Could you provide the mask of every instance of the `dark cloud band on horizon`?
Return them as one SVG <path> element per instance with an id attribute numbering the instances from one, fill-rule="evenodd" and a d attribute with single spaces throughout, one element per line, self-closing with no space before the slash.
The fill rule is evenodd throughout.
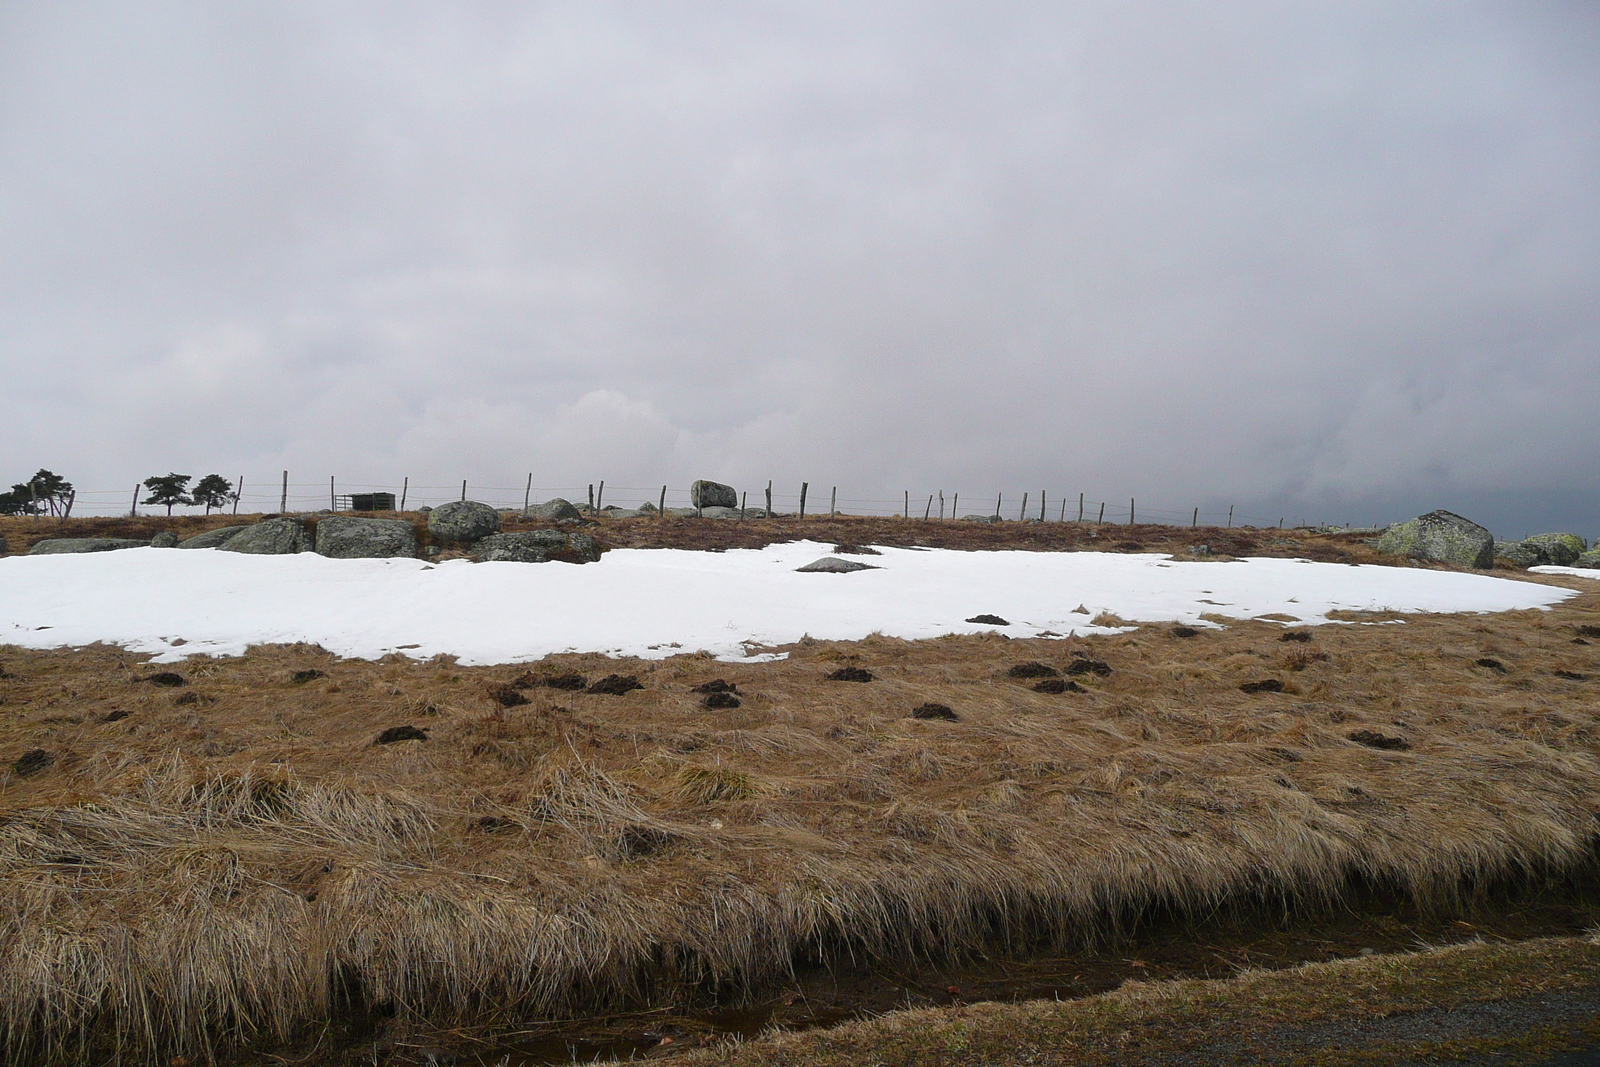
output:
<path id="1" fill-rule="evenodd" d="M 1593 440 L 1600 390 L 1600 19 L 1585 4 L 1338 4 L 682 5 L 486 3 L 466 5 L 58 5 L 0 10 L 0 396 L 13 481 L 43 465 L 106 489 L 165 469 L 330 471 L 353 482 L 482 480 L 645 485 L 706 475 L 753 487 L 769 478 L 853 483 L 861 496 L 1012 486 L 1312 513 L 1479 504 L 1491 525 L 1549 516 L 1600 533 Z"/>

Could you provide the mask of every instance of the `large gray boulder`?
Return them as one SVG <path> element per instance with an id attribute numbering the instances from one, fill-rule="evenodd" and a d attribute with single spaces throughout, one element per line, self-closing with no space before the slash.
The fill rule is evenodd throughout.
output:
<path id="1" fill-rule="evenodd" d="M 547 530 L 532 531 L 499 533 L 488 536 L 479 541 L 473 551 L 474 558 L 481 562 L 501 561 L 535 563 L 554 561 L 577 563 L 597 562 L 602 551 L 593 539 L 582 533 Z"/>
<path id="2" fill-rule="evenodd" d="M 1515 554 L 1504 557 L 1526 566 L 1572 566 L 1590 545 L 1576 534 L 1534 534 L 1515 542 Z M 1494 546 L 1494 555 L 1501 555 L 1501 542 L 1495 541 Z"/>
<path id="3" fill-rule="evenodd" d="M 157 533 L 151 538 L 150 545 L 155 548 L 174 548 L 178 545 L 179 541 L 175 532 L 171 531 L 162 531 Z"/>
<path id="4" fill-rule="evenodd" d="M 176 547 L 182 549 L 203 549 L 219 547 L 234 536 L 249 527 L 244 525 L 219 528 L 204 532 L 181 541 Z"/>
<path id="5" fill-rule="evenodd" d="M 700 517 L 716 519 L 740 519 L 740 512 L 737 507 L 711 506 L 700 509 Z"/>
<path id="6" fill-rule="evenodd" d="M 1436 510 L 1409 521 L 1390 526 L 1374 543 L 1378 551 L 1425 561 L 1450 563 L 1461 566 L 1485 569 L 1492 567 L 1494 558 L 1494 538 L 1488 530 L 1466 518 L 1444 510 Z"/>
<path id="7" fill-rule="evenodd" d="M 332 558 L 351 559 L 415 557 L 417 553 L 416 533 L 411 523 L 399 520 L 346 516 L 330 516 L 317 523 L 315 534 L 315 549 L 318 554 Z"/>
<path id="8" fill-rule="evenodd" d="M 89 538 L 60 538 L 40 540 L 29 549 L 28 555 L 95 553 L 147 546 L 151 543 L 147 540 L 120 538 Z"/>
<path id="9" fill-rule="evenodd" d="M 821 558 L 813 562 L 797 568 L 796 571 L 802 573 L 850 573 L 872 569 L 880 569 L 876 566 L 832 556 Z"/>
<path id="10" fill-rule="evenodd" d="M 500 530 L 500 517 L 497 511 L 489 505 L 474 501 L 457 501 L 441 505 L 430 513 L 427 520 L 429 532 L 435 540 L 470 545 Z"/>
<path id="11" fill-rule="evenodd" d="M 738 508 L 738 493 L 732 486 L 705 480 L 698 480 L 692 483 L 690 491 L 690 501 L 693 506 L 701 509 L 715 507 Z"/>
<path id="12" fill-rule="evenodd" d="M 219 551 L 235 552 L 247 554 L 291 554 L 313 550 L 313 539 L 302 520 L 287 518 L 277 518 L 267 520 L 245 527 L 218 546 Z"/>
<path id="13" fill-rule="evenodd" d="M 582 514 L 578 508 L 568 501 L 562 498 L 555 498 L 549 501 L 532 506 L 529 510 L 529 516 L 547 521 L 578 520 L 582 518 Z"/>

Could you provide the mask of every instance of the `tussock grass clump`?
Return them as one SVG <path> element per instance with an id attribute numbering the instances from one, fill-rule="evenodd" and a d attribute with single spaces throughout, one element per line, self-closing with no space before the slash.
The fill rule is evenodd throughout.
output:
<path id="1" fill-rule="evenodd" d="M 980 635 L 793 645 L 785 662 L 718 665 L 726 683 L 760 697 L 712 714 L 687 694 L 709 673 L 700 655 L 621 663 L 596 655 L 557 656 L 532 669 L 538 676 L 632 674 L 645 688 L 625 698 L 529 685 L 519 706 L 483 699 L 507 671 L 397 658 L 325 665 L 338 685 L 284 685 L 309 650 L 265 646 L 233 660 L 190 659 L 183 672 L 209 705 L 174 705 L 171 693 L 143 683 L 143 658 L 103 646 L 52 652 L 0 649 L 0 899 L 0 1060 L 197 1057 L 246 1043 L 268 1049 L 329 1018 L 369 1010 L 439 1025 L 739 996 L 785 976 L 797 957 L 876 961 L 1105 939 L 1151 907 L 1202 914 L 1226 901 L 1259 900 L 1281 910 L 1341 900 L 1353 883 L 1386 886 L 1426 907 L 1445 910 L 1486 880 L 1570 868 L 1588 859 L 1600 825 L 1600 714 L 1590 686 L 1552 673 L 1600 673 L 1594 649 L 1570 644 L 1574 626 L 1600 624 L 1600 595 L 1585 593 L 1548 612 L 1408 617 L 1397 624 L 1324 626 L 1291 692 L 1242 694 L 1287 654 L 1276 623 L 1238 622 L 1177 642 L 1166 625 L 1065 642 Z M 1093 662 L 1070 700 L 1008 681 L 1008 668 L 1024 662 Z M 961 709 L 956 722 L 916 722 L 905 710 L 930 703 Z M 836 685 L 825 676 L 843 662 L 877 679 L 874 685 Z M 428 742 L 372 743 L 402 723 Z M 51 759 L 23 777 L 17 762 L 37 750 Z M 1516 663 L 1511 675 L 1477 668 L 1479 657 Z M 1410 747 L 1371 747 L 1362 731 Z"/>

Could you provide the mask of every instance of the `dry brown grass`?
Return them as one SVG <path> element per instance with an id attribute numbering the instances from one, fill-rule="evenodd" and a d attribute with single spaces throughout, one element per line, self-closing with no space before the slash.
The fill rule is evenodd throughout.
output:
<path id="1" fill-rule="evenodd" d="M 89 1046 L 187 1055 L 241 1041 L 280 1042 L 351 1000 L 437 1021 L 540 1016 L 599 1003 L 646 1002 L 756 987 L 784 974 L 794 956 L 845 952 L 874 958 L 1099 937 L 1125 916 L 1158 902 L 1198 910 L 1241 895 L 1312 901 L 1337 899 L 1353 878 L 1397 886 L 1427 904 L 1445 905 L 1470 881 L 1577 863 L 1590 854 L 1600 808 L 1600 682 L 1557 678 L 1557 669 L 1600 679 L 1599 645 L 1574 644 L 1578 626 L 1600 624 L 1600 594 L 1586 593 L 1549 612 L 1409 617 L 1403 625 L 1321 626 L 1310 643 L 1281 643 L 1282 626 L 1249 621 L 1181 640 L 1162 627 L 1069 642 L 965 635 L 930 641 L 802 642 L 783 663 L 725 664 L 687 655 L 656 662 L 556 656 L 532 673 L 637 674 L 645 689 L 614 697 L 530 686 L 519 668 L 463 668 L 446 661 L 342 661 L 308 646 L 261 647 L 238 659 L 188 661 L 179 689 L 140 681 L 156 669 L 112 647 L 42 653 L 0 648 L 0 1018 L 7 1061 Z M 1007 670 L 1029 660 L 1065 670 L 1079 652 L 1110 664 L 1110 675 L 1074 674 L 1087 693 L 1041 694 Z M 741 708 L 709 711 L 690 689 L 718 676 L 738 685 Z M 823 674 L 848 664 L 872 669 L 872 684 L 828 683 Z M 379 731 L 408 723 L 429 739 L 375 746 Z M 1383 750 L 1349 740 L 1359 730 L 1404 740 L 1406 750 Z M 34 748 L 53 760 L 25 778 L 7 770 Z M 957 723 L 908 717 L 928 701 L 954 708 Z M 529 703 L 505 708 L 494 692 L 519 681 Z M 1240 683 L 1276 678 L 1284 691 L 1246 696 Z"/>

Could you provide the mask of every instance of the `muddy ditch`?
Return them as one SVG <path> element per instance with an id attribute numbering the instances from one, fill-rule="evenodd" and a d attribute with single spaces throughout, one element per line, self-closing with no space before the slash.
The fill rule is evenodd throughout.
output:
<path id="1" fill-rule="evenodd" d="M 534 1025 L 437 1031 L 403 1030 L 397 1021 L 373 1018 L 341 1020 L 340 1052 L 313 1053 L 271 1059 L 306 1064 L 362 1063 L 382 1067 L 429 1063 L 490 1067 L 523 1067 L 664 1057 L 727 1040 L 752 1037 L 773 1028 L 803 1031 L 903 1009 L 948 1006 L 974 1002 L 1080 998 L 1112 990 L 1126 981 L 1231 977 L 1246 969 L 1276 969 L 1355 956 L 1401 952 L 1475 940 L 1513 942 L 1543 937 L 1580 935 L 1600 925 L 1600 863 L 1577 871 L 1474 891 L 1450 911 L 1423 912 L 1397 891 L 1354 885 L 1340 905 L 1312 910 L 1290 908 L 1284 903 L 1227 906 L 1202 916 L 1155 912 L 1125 918 L 1121 932 L 1094 946 L 1071 951 L 1022 951 L 948 961 L 924 960 L 890 964 L 838 959 L 798 963 L 791 980 L 748 1003 L 720 1003 L 712 997 Z"/>

